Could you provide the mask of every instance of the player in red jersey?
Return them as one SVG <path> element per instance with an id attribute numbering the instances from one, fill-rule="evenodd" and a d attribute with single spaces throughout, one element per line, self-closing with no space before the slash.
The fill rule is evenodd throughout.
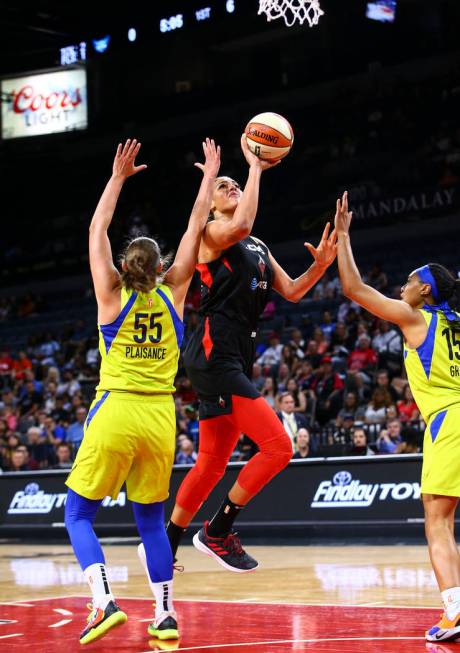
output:
<path id="1" fill-rule="evenodd" d="M 244 192 L 234 180 L 227 177 L 216 178 L 210 219 L 203 234 L 197 268 L 201 274 L 202 294 L 199 312 L 199 323 L 187 345 L 184 359 L 187 373 L 200 398 L 200 430 L 198 458 L 195 465 L 185 478 L 178 492 L 174 509 L 167 530 L 174 556 L 184 531 L 211 491 L 224 474 L 228 461 L 242 431 L 257 444 L 259 451 L 242 469 L 237 480 L 214 517 L 194 537 L 194 545 L 201 551 L 213 557 L 226 568 L 238 572 L 253 571 L 259 564 L 244 551 L 237 536 L 232 531 L 233 522 L 240 511 L 255 494 L 287 465 L 292 455 L 292 443 L 279 419 L 251 382 L 258 319 L 265 307 L 272 288 L 289 301 L 298 302 L 321 277 L 336 257 L 336 237 L 327 224 L 318 248 L 305 244 L 315 260 L 308 270 L 296 279 L 292 279 L 276 261 L 265 244 L 251 235 L 257 210 L 261 173 L 277 164 L 263 161 L 250 152 L 243 134 L 240 144 L 250 169 Z"/>

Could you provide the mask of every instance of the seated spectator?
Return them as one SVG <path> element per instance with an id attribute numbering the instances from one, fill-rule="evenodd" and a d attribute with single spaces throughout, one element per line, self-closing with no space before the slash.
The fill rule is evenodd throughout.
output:
<path id="1" fill-rule="evenodd" d="M 310 390 L 312 384 L 315 377 L 311 363 L 308 361 L 304 360 L 297 369 L 295 377 L 298 385 L 304 392 Z"/>
<path id="2" fill-rule="evenodd" d="M 277 414 L 291 440 L 294 452 L 295 448 L 294 442 L 299 428 L 304 428 L 308 429 L 308 424 L 306 418 L 301 414 L 295 412 L 295 403 L 294 398 L 290 392 L 283 392 L 279 400 L 280 411 Z"/>
<path id="3" fill-rule="evenodd" d="M 60 442 L 56 447 L 56 454 L 57 462 L 53 465 L 53 469 L 69 469 L 73 466 L 71 446 L 66 442 Z"/>
<path id="4" fill-rule="evenodd" d="M 280 342 L 280 337 L 278 333 L 273 331 L 269 334 L 268 339 L 269 345 L 262 355 L 257 359 L 257 363 L 261 365 L 265 372 L 270 372 L 273 367 L 279 365 L 281 358 L 282 346 Z"/>
<path id="5" fill-rule="evenodd" d="M 39 462 L 30 455 L 28 448 L 24 445 L 19 445 L 15 451 L 21 451 L 24 455 L 24 469 L 28 471 L 35 471 L 40 469 Z"/>
<path id="6" fill-rule="evenodd" d="M 319 368 L 311 385 L 311 389 L 315 392 L 316 398 L 316 418 L 320 425 L 323 425 L 335 418 L 339 411 L 342 402 L 344 383 L 338 374 L 333 370 L 331 356 L 323 357 Z"/>
<path id="7" fill-rule="evenodd" d="M 396 404 L 400 397 L 396 389 L 390 382 L 390 377 L 387 369 L 378 370 L 376 377 L 376 387 L 381 388 L 383 391 L 388 392 L 392 399 L 392 403 Z"/>
<path id="8" fill-rule="evenodd" d="M 7 350 L 3 349 L 0 352 L 0 390 L 4 388 L 9 388 L 12 381 L 12 376 L 14 368 L 14 362 Z"/>
<path id="9" fill-rule="evenodd" d="M 304 352 L 306 344 L 301 329 L 294 329 L 291 334 L 290 340 L 288 344 L 291 350 L 293 356 L 295 356 L 299 359 L 303 359 L 305 352 Z"/>
<path id="10" fill-rule="evenodd" d="M 46 438 L 39 427 L 33 426 L 27 430 L 27 442 L 26 442 L 31 458 L 37 462 L 40 468 L 46 468 L 48 465 L 53 452 L 53 448 L 51 444 L 46 442 Z"/>
<path id="11" fill-rule="evenodd" d="M 392 419 L 388 421 L 386 430 L 382 428 L 377 439 L 376 443 L 379 454 L 395 454 L 398 446 L 402 442 L 401 431 L 401 422 L 397 419 Z"/>
<path id="12" fill-rule="evenodd" d="M 25 463 L 25 456 L 22 450 L 15 448 L 11 453 L 8 471 L 12 472 L 19 471 L 27 471 Z"/>
<path id="13" fill-rule="evenodd" d="M 323 355 L 328 351 L 330 345 L 330 341 L 324 334 L 322 329 L 319 326 L 314 329 L 313 339 L 317 344 L 317 350 L 318 354 Z"/>
<path id="14" fill-rule="evenodd" d="M 70 370 L 66 370 L 63 374 L 62 381 L 58 384 L 57 391 L 58 395 L 66 394 L 70 397 L 73 397 L 75 393 L 80 392 L 81 388 L 79 383 L 74 372 Z"/>
<path id="15" fill-rule="evenodd" d="M 25 372 L 28 370 L 32 370 L 32 361 L 28 357 L 25 351 L 19 351 L 18 355 L 16 360 L 14 360 L 13 367 L 14 375 L 16 380 L 23 379 L 25 378 Z"/>
<path id="16" fill-rule="evenodd" d="M 291 374 L 290 369 L 287 363 L 282 362 L 279 366 L 278 373 L 276 379 L 276 384 L 278 392 L 283 392 L 287 390 L 287 386 L 290 378 L 291 378 Z"/>
<path id="17" fill-rule="evenodd" d="M 346 392 L 345 399 L 343 405 L 336 418 L 336 426 L 340 428 L 343 424 L 344 419 L 356 421 L 360 421 L 364 419 L 365 408 L 359 405 L 358 395 L 354 392 Z"/>
<path id="18" fill-rule="evenodd" d="M 409 385 L 407 384 L 403 392 L 403 398 L 396 404 L 398 416 L 399 420 L 403 423 L 410 422 L 418 420 L 420 416 L 420 412 L 415 402 Z"/>
<path id="19" fill-rule="evenodd" d="M 402 442 L 398 444 L 395 450 L 395 454 L 409 454 L 420 453 L 421 449 L 421 444 L 422 436 L 419 431 L 414 428 L 410 427 L 406 427 L 401 431 L 402 438 Z"/>
<path id="20" fill-rule="evenodd" d="M 281 354 L 281 359 L 280 364 L 284 363 L 288 365 L 291 374 L 294 374 L 299 364 L 299 359 L 303 359 L 304 355 L 303 350 L 294 348 L 292 345 L 288 344 L 283 346 Z M 297 352 L 300 352 L 300 356 L 299 356 Z"/>
<path id="21" fill-rule="evenodd" d="M 367 438 L 367 434 L 364 428 L 360 427 L 355 427 L 353 430 L 352 439 L 352 443 L 351 447 L 348 452 L 348 455 L 353 456 L 368 456 L 375 455 L 375 453 L 368 445 Z"/>
<path id="22" fill-rule="evenodd" d="M 332 316 L 330 311 L 324 311 L 322 319 L 322 324 L 321 322 L 320 327 L 326 339 L 330 342 L 336 326 L 336 323 L 333 321 Z"/>
<path id="23" fill-rule="evenodd" d="M 265 381 L 261 391 L 261 394 L 272 408 L 275 409 L 276 404 L 276 400 L 277 390 L 276 382 L 271 376 L 265 377 Z"/>
<path id="24" fill-rule="evenodd" d="M 304 359 L 303 360 L 311 365 L 313 370 L 317 370 L 321 363 L 322 355 L 318 351 L 318 343 L 314 340 L 310 340 L 307 346 Z"/>
<path id="25" fill-rule="evenodd" d="M 364 418 L 365 423 L 371 425 L 377 425 L 377 431 L 379 431 L 379 426 L 383 424 L 387 421 L 387 410 L 391 403 L 391 398 L 388 392 L 377 387 L 373 391 L 371 400 L 365 409 Z"/>
<path id="26" fill-rule="evenodd" d="M 176 396 L 180 397 L 181 401 L 183 405 L 191 404 L 197 400 L 197 393 L 193 388 L 191 382 L 189 378 L 185 376 L 177 377 L 175 384 L 176 388 Z"/>
<path id="27" fill-rule="evenodd" d="M 186 429 L 186 433 L 189 438 L 193 443 L 196 449 L 198 447 L 199 437 L 199 427 L 198 412 L 195 406 L 191 404 L 185 407 L 184 410 L 187 420 Z"/>
<path id="28" fill-rule="evenodd" d="M 286 390 L 293 396 L 295 404 L 294 411 L 297 413 L 305 413 L 307 406 L 307 400 L 305 394 L 299 387 L 297 382 L 294 378 L 288 379 Z"/>
<path id="29" fill-rule="evenodd" d="M 388 280 L 386 275 L 381 268 L 381 264 L 376 263 L 369 272 L 367 276 L 367 283 L 374 288 L 380 292 L 384 293 L 388 285 Z"/>
<path id="30" fill-rule="evenodd" d="M 179 438 L 179 449 L 176 454 L 175 461 L 176 464 L 192 464 L 196 461 L 197 455 L 195 451 L 193 442 L 187 437 Z"/>
<path id="31" fill-rule="evenodd" d="M 358 338 L 357 346 L 350 354 L 348 361 L 348 367 L 351 372 L 362 375 L 363 380 L 367 383 L 369 383 L 377 361 L 377 357 L 375 351 L 370 346 L 370 337 L 363 332 Z"/>
<path id="32" fill-rule="evenodd" d="M 76 415 L 76 420 L 72 423 L 71 423 L 67 430 L 66 441 L 72 445 L 73 454 L 75 457 L 83 439 L 84 433 L 84 425 L 87 415 L 87 411 L 85 407 L 81 407 L 76 410 L 75 417 Z"/>
<path id="33" fill-rule="evenodd" d="M 252 381 L 255 386 L 259 392 L 260 392 L 265 382 L 265 378 L 262 374 L 262 370 L 260 365 L 256 363 L 254 363 L 252 373 Z"/>
<path id="34" fill-rule="evenodd" d="M 292 459 L 303 459 L 311 456 L 310 443 L 310 435 L 308 429 L 304 428 L 299 428 L 295 440 L 295 452 Z"/>
<path id="35" fill-rule="evenodd" d="M 384 320 L 379 320 L 378 325 L 378 330 L 372 341 L 372 346 L 378 355 L 379 366 L 388 368 L 394 371 L 401 369 L 402 361 L 402 339 L 401 334 L 397 328 Z"/>

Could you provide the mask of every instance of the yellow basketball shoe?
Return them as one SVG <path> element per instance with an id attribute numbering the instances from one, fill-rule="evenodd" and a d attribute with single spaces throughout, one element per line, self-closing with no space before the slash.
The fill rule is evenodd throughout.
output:
<path id="1" fill-rule="evenodd" d="M 148 634 L 161 640 L 172 640 L 179 639 L 179 635 L 177 623 L 177 614 L 173 611 L 169 612 L 164 610 L 148 627 Z"/>
<path id="2" fill-rule="evenodd" d="M 460 637 L 460 612 L 456 614 L 453 620 L 448 619 L 447 614 L 444 612 L 441 616 L 440 622 L 434 626 L 430 630 L 426 631 L 425 636 L 426 640 L 431 642 L 446 641 L 453 641 Z"/>
<path id="3" fill-rule="evenodd" d="M 111 629 L 124 623 L 128 620 L 127 616 L 117 605 L 114 601 L 110 601 L 104 610 L 100 608 L 94 608 L 91 603 L 87 605 L 90 611 L 87 621 L 87 625 L 80 635 L 80 644 L 87 644 L 101 638 L 107 634 Z"/>

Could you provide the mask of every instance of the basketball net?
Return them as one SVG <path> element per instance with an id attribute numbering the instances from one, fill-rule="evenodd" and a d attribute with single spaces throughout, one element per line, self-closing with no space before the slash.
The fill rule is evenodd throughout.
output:
<path id="1" fill-rule="evenodd" d="M 318 24 L 320 18 L 324 13 L 320 7 L 319 0 L 259 0 L 259 8 L 258 15 L 265 13 L 268 21 L 283 17 L 287 26 L 290 27 L 297 22 L 302 25 L 307 20 L 310 27 Z"/>

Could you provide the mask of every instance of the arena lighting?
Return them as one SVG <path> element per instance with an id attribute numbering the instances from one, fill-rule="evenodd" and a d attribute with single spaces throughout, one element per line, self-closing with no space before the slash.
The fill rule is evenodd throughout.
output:
<path id="1" fill-rule="evenodd" d="M 110 35 L 108 35 L 100 39 L 93 39 L 92 41 L 94 49 L 99 53 L 104 53 L 108 48 L 110 40 Z"/>
<path id="2" fill-rule="evenodd" d="M 130 27 L 127 34 L 129 42 L 133 42 L 136 40 L 137 36 L 137 32 L 135 28 L 131 27 L 131 29 Z"/>

